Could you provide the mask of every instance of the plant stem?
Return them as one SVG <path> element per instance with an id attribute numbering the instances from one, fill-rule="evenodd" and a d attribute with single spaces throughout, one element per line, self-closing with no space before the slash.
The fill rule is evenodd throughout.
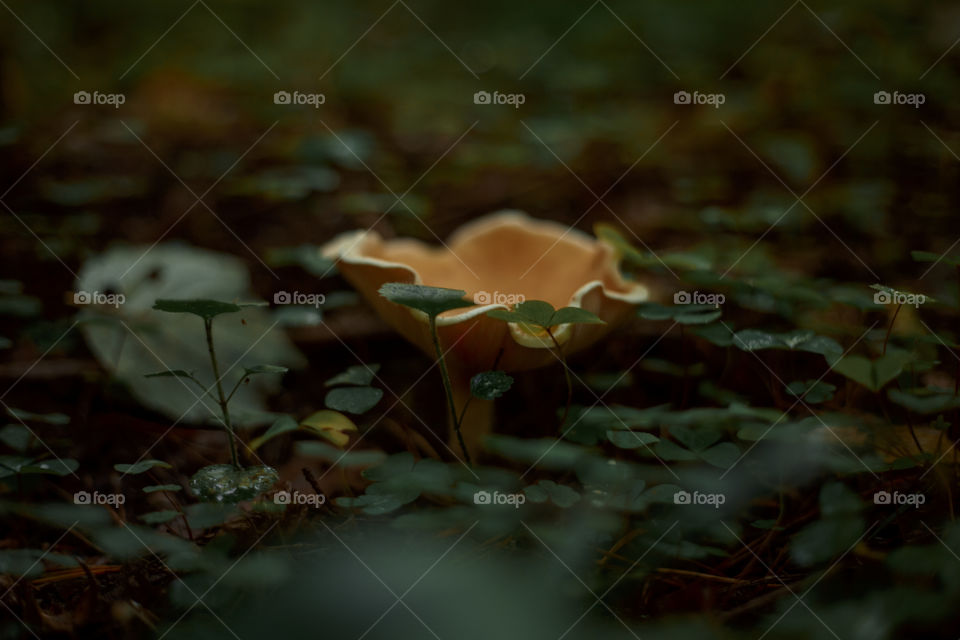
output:
<path id="1" fill-rule="evenodd" d="M 438 360 L 441 372 L 443 383 L 447 398 L 447 402 L 457 438 L 467 464 L 473 466 L 460 429 L 460 420 L 457 414 L 452 391 L 452 385 L 439 340 L 436 322 L 436 316 L 431 316 L 429 320 L 431 335 Z"/>
<path id="2" fill-rule="evenodd" d="M 212 318 L 204 318 L 204 324 L 207 344 L 212 366 L 213 373 L 218 396 L 218 403 L 221 409 L 224 425 L 227 435 L 231 457 L 232 464 L 237 468 L 242 468 L 239 459 L 233 430 L 232 430 L 228 408 L 228 400 L 225 396 L 221 382 L 218 363 L 215 352 L 212 335 Z"/>
<path id="3" fill-rule="evenodd" d="M 572 380 L 570 374 L 569 368 L 563 355 L 561 346 L 551 331 L 549 327 L 544 328 L 554 344 L 556 348 L 559 359 L 563 365 L 567 388 L 567 398 L 563 416 L 561 423 L 561 428 L 565 425 L 567 420 L 572 401 Z"/>
<path id="4" fill-rule="evenodd" d="M 898 304 L 889 324 L 886 332 L 884 341 L 883 346 L 882 355 L 886 355 L 888 341 L 891 334 L 894 323 L 902 307 L 902 304 Z"/>
<path id="5" fill-rule="evenodd" d="M 462 425 L 468 409 L 474 396 L 471 391 L 459 415 L 459 423 Z M 498 353 L 492 365 L 489 370 L 491 371 L 495 371 L 503 354 L 504 350 L 502 347 L 498 352 Z"/>
<path id="6" fill-rule="evenodd" d="M 472 394 L 464 404 L 459 416 L 458 420 L 459 424 L 462 424 L 467 411 L 473 398 Z"/>
<path id="7" fill-rule="evenodd" d="M 229 403 L 234 394 L 238 391 L 240 387 L 244 382 L 249 380 L 248 376 L 244 375 L 235 385 L 231 391 L 226 397 L 226 401 Z"/>
<path id="8" fill-rule="evenodd" d="M 194 382 L 201 390 L 206 396 L 216 401 L 216 398 L 210 393 L 211 389 L 205 386 L 195 377 L 192 374 L 188 376 L 188 379 Z"/>

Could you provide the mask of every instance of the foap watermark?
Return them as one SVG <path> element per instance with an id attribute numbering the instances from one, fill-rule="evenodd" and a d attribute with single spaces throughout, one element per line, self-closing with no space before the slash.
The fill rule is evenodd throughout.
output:
<path id="1" fill-rule="evenodd" d="M 489 92 L 480 90 L 474 93 L 473 98 L 474 104 L 483 105 L 510 105 L 516 108 L 525 103 L 525 94 L 521 93 L 502 93 L 498 91 Z"/>
<path id="2" fill-rule="evenodd" d="M 502 493 L 498 491 L 488 492 L 490 491 L 476 491 L 473 497 L 475 505 L 486 505 L 499 506 L 508 505 L 518 509 L 523 504 L 526 502 L 526 495 L 522 493 Z"/>
<path id="3" fill-rule="evenodd" d="M 702 493 L 698 491 L 690 492 L 681 490 L 674 493 L 673 499 L 674 504 L 681 505 L 712 506 L 717 509 L 726 502 L 726 498 L 724 494 L 720 493 Z"/>
<path id="4" fill-rule="evenodd" d="M 927 297 L 922 294 L 915 294 L 896 291 L 877 291 L 874 295 L 874 303 L 880 305 L 908 305 L 916 308 L 925 303 Z"/>
<path id="5" fill-rule="evenodd" d="M 473 295 L 474 303 L 478 305 L 496 304 L 509 305 L 513 305 L 521 303 L 525 301 L 525 296 L 522 294 L 510 294 L 497 291 L 491 293 L 487 291 L 478 291 Z"/>
<path id="6" fill-rule="evenodd" d="M 125 295 L 117 293 L 105 293 L 97 291 L 90 292 L 86 291 L 78 291 L 73 293 L 73 301 L 74 305 L 108 305 L 116 308 L 125 303 Z"/>
<path id="7" fill-rule="evenodd" d="M 673 100 L 676 105 L 709 105 L 718 108 L 726 102 L 725 94 L 721 93 L 704 93 L 697 91 L 689 92 L 681 90 L 674 93 Z"/>
<path id="8" fill-rule="evenodd" d="M 107 505 L 116 507 L 124 504 L 126 499 L 125 495 L 121 493 L 108 493 L 80 491 L 73 494 L 73 502 L 77 505 Z"/>
<path id="9" fill-rule="evenodd" d="M 274 93 L 273 100 L 276 105 L 308 105 L 316 108 L 325 103 L 325 95 L 322 93 L 305 93 L 298 91 L 289 92 L 281 90 Z"/>
<path id="10" fill-rule="evenodd" d="M 918 508 L 925 503 L 926 499 L 925 495 L 921 493 L 902 493 L 898 491 L 891 492 L 883 491 L 874 492 L 873 498 L 874 504 L 878 505 L 897 506 L 908 505 Z"/>
<path id="11" fill-rule="evenodd" d="M 73 100 L 76 105 L 108 105 L 118 109 L 125 102 L 127 97 L 122 93 L 103 93 L 99 91 L 90 92 L 83 90 L 74 93 Z"/>
<path id="12" fill-rule="evenodd" d="M 313 306 L 317 308 L 325 302 L 325 295 L 321 294 L 281 291 L 275 293 L 273 299 L 274 304 L 279 305 L 286 305 L 293 304 L 298 305 Z"/>
<path id="13" fill-rule="evenodd" d="M 889 92 L 880 90 L 874 93 L 873 100 L 876 105 L 905 105 L 917 108 L 926 103 L 926 96 L 922 93 L 905 93 L 898 91 Z"/>
<path id="14" fill-rule="evenodd" d="M 679 291 L 674 294 L 674 305 L 687 305 L 691 304 L 708 305 L 718 307 L 725 303 L 725 294 L 704 293 L 697 291 L 690 292 L 686 291 Z"/>
<path id="15" fill-rule="evenodd" d="M 278 491 L 273 496 L 274 503 L 280 505 L 304 505 L 318 508 L 327 502 L 325 494 L 311 493 L 306 493 L 298 491 L 288 492 L 290 491 Z"/>

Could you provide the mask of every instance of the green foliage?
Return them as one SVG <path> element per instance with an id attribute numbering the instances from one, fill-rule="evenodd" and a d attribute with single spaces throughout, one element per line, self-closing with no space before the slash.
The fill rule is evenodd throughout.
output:
<path id="1" fill-rule="evenodd" d="M 272 365 L 254 365 L 256 366 L 244 369 L 244 375 L 246 376 L 260 374 L 281 374 L 290 371 L 287 367 Z"/>
<path id="2" fill-rule="evenodd" d="M 382 463 L 386 455 L 380 450 L 360 450 L 356 449 L 342 450 L 325 442 L 315 441 L 302 441 L 295 444 L 295 448 L 298 454 L 308 457 L 315 458 L 344 468 L 355 467 L 367 467 Z"/>
<path id="3" fill-rule="evenodd" d="M 350 385 L 365 386 L 370 385 L 380 368 L 379 364 L 355 365 L 349 367 L 344 371 L 329 379 L 323 384 L 326 386 L 334 386 L 344 384 Z"/>
<path id="4" fill-rule="evenodd" d="M 955 267 L 960 267 L 960 258 L 947 255 L 948 254 L 939 254 L 926 251 L 912 251 L 911 255 L 914 260 L 918 262 L 933 263 L 941 263 Z"/>
<path id="5" fill-rule="evenodd" d="M 564 307 L 560 309 L 556 309 L 548 302 L 537 300 L 530 300 L 516 304 L 512 310 L 496 309 L 487 312 L 488 316 L 509 322 L 519 323 L 540 328 L 546 330 L 554 326 L 562 324 L 603 324 L 602 320 L 590 311 L 577 307 Z"/>
<path id="6" fill-rule="evenodd" d="M 329 441 L 339 447 L 344 447 L 349 440 L 349 433 L 358 430 L 355 424 L 347 417 L 341 413 L 331 410 L 321 410 L 314 413 L 302 420 L 299 426 L 304 429 Z"/>
<path id="7" fill-rule="evenodd" d="M 863 506 L 858 496 L 841 483 L 832 482 L 824 485 L 820 493 L 820 505 L 821 519 L 807 526 L 794 535 L 790 549 L 791 556 L 799 565 L 806 566 L 826 563 L 835 557 L 846 552 L 854 545 L 864 532 L 866 525 L 861 513 Z"/>
<path id="8" fill-rule="evenodd" d="M 431 459 L 415 461 L 409 453 L 391 455 L 379 465 L 365 470 L 362 474 L 373 483 L 367 489 L 364 495 L 354 498 L 337 498 L 337 504 L 344 507 L 359 509 L 369 515 L 380 515 L 392 512 L 414 501 L 424 492 L 442 495 L 452 494 L 454 480 L 459 477 L 463 467 L 452 467 Z"/>
<path id="9" fill-rule="evenodd" d="M 370 387 L 349 387 L 333 389 L 327 393 L 324 400 L 325 405 L 330 409 L 356 414 L 362 414 L 371 409 L 381 400 L 383 393 L 381 389 Z"/>
<path id="10" fill-rule="evenodd" d="M 270 440 L 282 434 L 291 432 L 297 430 L 300 425 L 292 417 L 284 415 L 280 417 L 268 428 L 266 432 L 251 441 L 248 446 L 254 451 Z"/>
<path id="11" fill-rule="evenodd" d="M 680 424 L 670 428 L 670 435 L 684 446 L 680 446 L 669 440 L 660 440 L 653 450 L 663 459 L 669 461 L 679 461 L 702 460 L 713 466 L 723 469 L 727 469 L 737 461 L 741 454 L 739 447 L 731 442 L 716 443 L 722 436 L 722 432 L 718 429 L 707 427 L 692 427 Z"/>
<path id="12" fill-rule="evenodd" d="M 805 402 L 811 404 L 819 404 L 830 401 L 833 397 L 836 390 L 836 386 L 825 382 L 821 380 L 807 380 L 805 381 L 795 381 L 790 383 L 787 388 L 790 394 L 802 399 Z"/>
<path id="13" fill-rule="evenodd" d="M 145 524 L 154 525 L 163 524 L 169 522 L 178 517 L 179 517 L 180 513 L 174 510 L 163 510 L 159 511 L 146 513 L 141 515 L 140 518 Z"/>
<path id="14" fill-rule="evenodd" d="M 194 373 L 183 370 L 170 370 L 166 371 L 162 371 L 143 375 L 147 378 L 168 377 L 177 377 L 181 378 L 194 379 Z"/>
<path id="15" fill-rule="evenodd" d="M 153 493 L 162 491 L 169 492 L 177 492 L 182 490 L 182 486 L 175 484 L 165 484 L 161 485 L 153 485 L 142 488 L 144 493 Z"/>
<path id="16" fill-rule="evenodd" d="M 236 304 L 212 300 L 199 299 L 191 300 L 169 300 L 158 299 L 153 306 L 154 309 L 170 313 L 185 313 L 198 316 L 206 320 L 210 320 L 221 314 L 239 312 L 242 307 Z"/>
<path id="17" fill-rule="evenodd" d="M 634 449 L 647 446 L 659 442 L 659 438 L 650 433 L 631 431 L 620 431 L 610 430 L 606 432 L 607 439 L 616 446 L 623 449 Z"/>
<path id="18" fill-rule="evenodd" d="M 0 637 L 166 634 L 177 638 L 284 637 L 328 637 L 637 638 L 893 639 L 946 636 L 954 626 L 960 595 L 960 528 L 951 523 L 956 490 L 957 277 L 954 100 L 958 85 L 950 8 L 892 0 L 879 6 L 730 7 L 721 3 L 491 6 L 464 16 L 422 3 L 372 15 L 361 2 L 261 14 L 247 3 L 219 3 L 215 20 L 184 16 L 158 49 L 127 69 L 184 8 L 160 4 L 140 14 L 21 2 L 4 40 L 11 101 L 0 140 L 12 177 L 6 267 L 26 282 L 0 281 L 1 346 L 10 402 L 39 412 L 9 409 L 0 430 L 0 572 L 13 588 L 5 602 L 23 621 L 0 619 Z M 270 297 L 274 267 L 289 289 L 337 272 L 315 245 L 346 229 L 363 227 L 434 242 L 474 215 L 507 201 L 547 217 L 593 227 L 652 299 L 605 341 L 568 356 L 577 372 L 570 415 L 559 424 L 558 370 L 479 375 L 473 397 L 500 400 L 493 435 L 470 469 L 448 452 L 435 395 L 414 388 L 403 400 L 428 426 L 384 405 L 374 365 L 351 367 L 317 388 L 348 356 L 316 338 L 324 322 L 396 373 L 407 353 L 337 308 L 358 302 L 355 292 L 328 292 L 324 307 L 247 308 L 235 302 Z M 322 509 L 282 506 L 245 486 L 253 502 L 238 509 L 179 490 L 209 434 L 183 428 L 225 423 L 198 319 L 216 323 L 215 343 L 230 401 L 230 429 L 261 428 L 249 446 L 288 471 L 293 491 L 315 481 L 331 497 Z M 63 89 L 61 61 L 39 49 L 34 30 L 79 78 L 120 78 L 129 103 L 119 111 L 72 104 Z M 541 336 L 558 325 L 597 321 L 580 309 L 533 302 L 491 314 Z M 270 69 L 294 87 L 320 72 L 338 94 L 319 109 L 270 104 Z M 429 316 L 473 306 L 460 290 L 387 285 L 387 297 Z M 69 503 L 79 486 L 112 487 L 118 474 L 139 472 L 166 482 L 127 492 L 122 510 Z M 914 78 L 927 101 L 921 109 L 873 103 L 876 76 Z M 503 75 L 524 78 L 525 104 L 516 109 L 470 103 L 470 95 Z M 677 79 L 713 78 L 727 101 L 717 109 L 674 103 Z M 74 291 L 121 292 L 122 306 L 61 304 L 75 268 Z M 178 468 L 126 466 L 168 428 L 161 455 Z M 723 292 L 723 306 L 668 304 L 679 289 Z M 583 284 L 552 259 L 529 273 L 529 294 L 545 270 L 571 291 Z M 869 503 L 880 488 L 924 494 L 923 507 Z M 917 289 L 936 295 L 937 305 L 878 306 L 875 293 L 906 297 Z M 291 376 L 279 398 L 280 372 L 307 364 L 283 329 L 311 350 L 312 376 Z M 187 184 L 214 188 L 191 214 L 167 167 Z M 723 508 L 674 502 L 679 490 L 727 496 Z M 333 67 L 313 72 L 297 62 L 317 42 Z M 344 411 L 387 411 L 357 428 L 348 416 L 323 406 Z M 523 504 L 479 504 L 476 495 L 497 492 Z M 177 237 L 150 247 L 119 244 L 129 232 L 147 241 Z M 58 139 L 46 124 L 78 120 L 83 122 Z M 135 213 L 173 213 L 148 224 Z M 411 611 L 388 611 L 401 595 Z M 396 203 L 393 187 L 413 185 Z"/>
<path id="19" fill-rule="evenodd" d="M 369 386 L 379 369 L 379 364 L 352 366 L 339 374 L 327 380 L 325 386 L 347 385 L 348 386 L 333 389 L 326 394 L 324 402 L 327 408 L 360 415 L 373 408 L 382 399 L 383 390 Z"/>
<path id="20" fill-rule="evenodd" d="M 47 550 L 24 548 L 26 549 L 8 549 L 0 550 L 0 574 L 8 575 L 17 578 L 34 578 L 40 576 L 44 571 L 43 560 L 59 567 L 67 568 L 79 566 L 76 559 L 68 555 L 57 553 L 51 553 Z"/>
<path id="21" fill-rule="evenodd" d="M 831 369 L 858 383 L 876 393 L 901 373 L 906 365 L 914 358 L 911 353 L 899 351 L 894 351 L 873 360 L 863 356 L 850 354 L 832 360 Z"/>
<path id="22" fill-rule="evenodd" d="M 476 374 L 471 378 L 470 385 L 471 394 L 475 397 L 482 400 L 493 400 L 500 397 L 510 389 L 514 381 L 512 377 L 501 371 L 489 371 Z"/>
<path id="23" fill-rule="evenodd" d="M 550 480 L 543 480 L 534 485 L 526 487 L 523 492 L 532 503 L 544 503 L 548 501 L 559 507 L 566 509 L 575 505 L 581 500 L 580 494 L 575 490 L 570 487 L 558 484 Z"/>
<path id="24" fill-rule="evenodd" d="M 39 414 L 11 407 L 6 407 L 6 413 L 10 416 L 20 421 L 27 422 L 34 422 L 52 425 L 64 425 L 70 422 L 70 417 L 62 413 Z"/>
<path id="25" fill-rule="evenodd" d="M 161 460 L 142 460 L 131 464 L 119 463 L 114 465 L 114 469 L 119 472 L 125 474 L 132 474 L 134 475 L 143 473 L 154 468 L 160 468 L 171 469 L 173 466 Z"/>
<path id="26" fill-rule="evenodd" d="M 60 476 L 73 475 L 79 466 L 79 462 L 71 458 L 38 459 L 32 457 L 0 455 L 0 479 L 12 476 L 37 475 L 49 475 Z"/>
<path id="27" fill-rule="evenodd" d="M 713 322 L 721 317 L 723 311 L 712 305 L 696 304 L 667 306 L 652 302 L 641 304 L 638 308 L 638 315 L 642 318 L 649 320 L 671 320 L 683 325 L 705 325 Z"/>
<path id="28" fill-rule="evenodd" d="M 155 247 L 120 245 L 84 260 L 76 286 L 77 291 L 115 291 L 126 298 L 122 304 L 108 312 L 91 307 L 81 309 L 78 319 L 84 340 L 102 366 L 125 385 L 139 402 L 173 420 L 191 424 L 222 421 L 218 406 L 201 392 L 213 383 L 205 335 L 197 318 L 221 309 L 232 309 L 229 314 L 216 318 L 215 347 L 231 384 L 245 362 L 263 362 L 288 367 L 302 367 L 306 362 L 280 328 L 275 326 L 269 311 L 261 306 L 220 302 L 195 308 L 201 315 L 190 312 L 192 302 L 208 300 L 252 300 L 247 265 L 232 255 L 161 242 Z M 231 423 L 239 428 L 269 423 L 273 418 L 267 410 L 266 397 L 279 389 L 278 377 L 260 375 L 238 388 L 231 400 Z M 169 302 L 173 311 L 166 313 L 152 309 L 158 300 Z M 178 373 L 148 378 L 144 376 L 167 369 Z M 194 383 L 182 374 L 194 371 L 199 383 Z"/>
<path id="29" fill-rule="evenodd" d="M 805 330 L 797 330 L 785 333 L 775 333 L 752 329 L 736 332 L 733 341 L 733 345 L 745 351 L 757 351 L 771 349 L 809 352 L 830 357 L 843 355 L 844 350 L 839 343 L 828 337 L 816 335 L 813 331 Z"/>
<path id="30" fill-rule="evenodd" d="M 379 290 L 380 295 L 393 302 L 422 312 L 433 318 L 446 311 L 470 306 L 474 303 L 465 300 L 466 291 L 460 290 L 401 283 L 385 283 Z"/>
<path id="31" fill-rule="evenodd" d="M 887 393 L 892 402 L 918 414 L 925 415 L 936 414 L 955 409 L 960 408 L 960 397 L 956 396 L 951 393 L 929 389 L 924 389 L 904 391 L 898 389 L 890 388 Z"/>

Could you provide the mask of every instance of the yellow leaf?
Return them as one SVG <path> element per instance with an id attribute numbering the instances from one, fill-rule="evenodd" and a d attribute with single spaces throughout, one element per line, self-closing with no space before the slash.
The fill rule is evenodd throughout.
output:
<path id="1" fill-rule="evenodd" d="M 322 410 L 314 413 L 300 422 L 300 427 L 326 439 L 335 445 L 342 448 L 349 440 L 348 431 L 359 431 L 357 427 L 348 417 L 341 413 L 329 410 Z"/>

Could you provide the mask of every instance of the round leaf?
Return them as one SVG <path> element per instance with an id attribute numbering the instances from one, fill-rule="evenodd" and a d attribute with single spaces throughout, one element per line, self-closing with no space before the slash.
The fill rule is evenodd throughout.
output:
<path id="1" fill-rule="evenodd" d="M 551 325 L 568 324 L 604 324 L 604 321 L 591 312 L 585 309 L 577 307 L 565 307 L 556 311 L 553 315 L 551 321 Z"/>
<path id="2" fill-rule="evenodd" d="M 189 313 L 208 320 L 225 313 L 239 312 L 242 308 L 236 304 L 206 299 L 183 300 L 157 299 L 153 307 L 154 309 L 171 313 Z"/>
<path id="3" fill-rule="evenodd" d="M 383 396 L 383 390 L 372 387 L 345 387 L 331 390 L 325 397 L 325 405 L 331 409 L 356 414 L 362 414 L 374 407 Z"/>
<path id="4" fill-rule="evenodd" d="M 473 396 L 483 400 L 492 400 L 501 396 L 510 389 L 513 383 L 513 378 L 502 371 L 490 371 L 477 374 L 471 378 L 470 385 L 471 392 Z"/>
<path id="5" fill-rule="evenodd" d="M 380 368 L 379 364 L 374 363 L 367 365 L 357 365 L 349 367 L 344 371 L 329 379 L 323 385 L 329 387 L 343 384 L 347 385 L 366 386 L 370 385 L 373 379 Z"/>
<path id="6" fill-rule="evenodd" d="M 626 449 L 633 449 L 659 442 L 659 438 L 652 434 L 644 432 L 638 432 L 626 430 L 608 430 L 606 434 L 609 441 L 619 448 Z"/>
<path id="7" fill-rule="evenodd" d="M 401 283 L 385 283 L 379 290 L 380 295 L 392 302 L 418 310 L 432 317 L 449 310 L 471 306 L 474 304 L 465 299 L 466 291 L 460 290 Z"/>

